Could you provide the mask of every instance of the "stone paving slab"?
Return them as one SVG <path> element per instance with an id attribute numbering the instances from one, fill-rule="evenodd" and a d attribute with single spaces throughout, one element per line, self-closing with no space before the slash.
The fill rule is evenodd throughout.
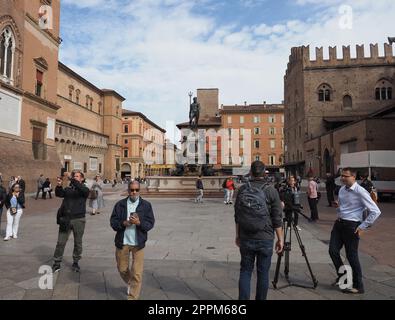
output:
<path id="1" fill-rule="evenodd" d="M 154 199 L 152 203 L 156 218 L 156 226 L 150 233 L 145 252 L 145 267 L 141 299 L 158 300 L 237 299 L 240 256 L 238 248 L 234 244 L 234 230 L 233 207 L 223 205 L 221 199 L 210 199 L 201 205 L 197 205 L 187 199 Z M 22 217 L 19 239 L 0 243 L 0 299 L 27 300 L 75 300 L 126 300 L 126 287 L 116 269 L 114 241 L 114 233 L 109 224 L 110 213 L 115 201 L 120 200 L 120 195 L 115 193 L 106 196 L 107 208 L 99 215 L 87 217 L 83 258 L 80 264 L 83 271 L 79 274 L 71 271 L 73 243 L 72 234 L 66 249 L 62 270 L 54 277 L 54 290 L 42 290 L 38 288 L 39 266 L 52 264 L 52 257 L 57 239 L 57 229 L 55 216 L 58 200 L 51 200 L 44 203 L 49 206 L 35 212 L 30 211 Z M 365 280 L 367 294 L 356 296 L 345 295 L 330 286 L 335 277 L 335 272 L 328 254 L 329 233 L 317 225 L 308 223 L 301 218 L 301 234 L 313 271 L 319 282 L 317 290 L 294 287 L 287 287 L 276 290 L 271 287 L 268 294 L 268 299 L 295 300 L 308 300 L 395 299 L 395 269 L 388 265 L 379 264 L 372 256 L 360 253 Z M 295 283 L 311 285 L 311 280 L 303 257 L 295 239 L 293 239 L 290 277 Z M 278 287 L 286 284 L 282 264 Z M 255 293 L 256 273 L 253 273 L 251 288 L 251 298 Z M 274 254 L 270 276 L 272 282 L 277 258 Z M 35 209 L 41 202 L 33 200 Z"/>

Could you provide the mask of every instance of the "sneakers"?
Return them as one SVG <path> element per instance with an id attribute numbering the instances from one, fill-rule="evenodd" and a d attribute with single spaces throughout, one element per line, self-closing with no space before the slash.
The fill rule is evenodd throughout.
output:
<path id="1" fill-rule="evenodd" d="M 8 241 L 12 238 L 9 237 L 6 237 L 5 236 L 4 241 Z"/>
<path id="2" fill-rule="evenodd" d="M 364 294 L 364 290 L 362 289 L 350 288 L 352 289 L 348 289 L 342 290 L 342 293 L 349 294 Z"/>
<path id="3" fill-rule="evenodd" d="M 296 227 L 298 231 L 302 231 L 302 229 L 298 226 L 296 226 Z"/>
<path id="4" fill-rule="evenodd" d="M 78 273 L 79 271 L 80 273 L 80 266 L 79 268 L 78 262 L 74 262 L 72 266 L 72 269 L 73 271 Z"/>
<path id="5" fill-rule="evenodd" d="M 52 272 L 55 273 L 59 272 L 61 269 L 61 268 L 60 264 L 56 263 L 54 264 L 53 264 L 52 268 Z"/>
<path id="6" fill-rule="evenodd" d="M 15 235 L 12 236 L 13 239 L 16 239 L 19 238 Z"/>

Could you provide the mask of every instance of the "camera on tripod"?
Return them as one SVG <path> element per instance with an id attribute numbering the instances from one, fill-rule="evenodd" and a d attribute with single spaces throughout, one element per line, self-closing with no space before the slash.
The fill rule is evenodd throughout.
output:
<path id="1" fill-rule="evenodd" d="M 284 248 L 283 252 L 278 255 L 274 280 L 272 282 L 275 289 L 277 289 L 277 285 L 279 278 L 280 268 L 283 255 L 285 259 L 284 274 L 289 286 L 296 286 L 306 288 L 310 288 L 303 285 L 292 283 L 289 277 L 290 267 L 290 255 L 292 243 L 292 231 L 294 232 L 296 239 L 306 263 L 313 283 L 312 289 L 317 288 L 318 282 L 311 268 L 306 252 L 305 247 L 303 243 L 297 226 L 299 214 L 309 220 L 311 219 L 302 213 L 303 206 L 300 201 L 300 192 L 295 186 L 291 187 L 289 184 L 281 186 L 278 190 L 280 197 L 284 204 Z"/>

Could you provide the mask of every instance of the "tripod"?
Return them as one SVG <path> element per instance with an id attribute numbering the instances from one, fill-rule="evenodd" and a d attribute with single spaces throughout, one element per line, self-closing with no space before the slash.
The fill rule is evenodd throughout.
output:
<path id="1" fill-rule="evenodd" d="M 298 230 L 291 213 L 284 218 L 284 248 L 282 252 L 278 256 L 275 273 L 274 279 L 272 283 L 274 287 L 274 289 L 278 289 L 277 286 L 279 275 L 282 257 L 285 256 L 285 261 L 284 274 L 288 284 L 280 289 L 290 286 L 294 286 L 298 287 L 315 289 L 317 287 L 318 283 L 314 275 L 312 270 L 301 238 Z M 289 267 L 291 247 L 292 233 L 293 229 L 303 256 L 305 259 L 313 284 L 313 287 L 310 287 L 298 284 L 293 283 L 290 281 L 289 274 L 290 269 Z M 305 215 L 298 211 L 297 214 L 300 214 L 307 218 Z"/>

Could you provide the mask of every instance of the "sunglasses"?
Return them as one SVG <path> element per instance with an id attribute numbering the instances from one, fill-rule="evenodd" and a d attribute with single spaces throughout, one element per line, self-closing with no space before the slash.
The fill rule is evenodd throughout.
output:
<path id="1" fill-rule="evenodd" d="M 128 191 L 133 192 L 138 192 L 141 190 L 139 189 L 131 189 Z"/>
<path id="2" fill-rule="evenodd" d="M 346 178 L 352 177 L 353 176 L 347 175 L 341 175 L 341 177 Z"/>

